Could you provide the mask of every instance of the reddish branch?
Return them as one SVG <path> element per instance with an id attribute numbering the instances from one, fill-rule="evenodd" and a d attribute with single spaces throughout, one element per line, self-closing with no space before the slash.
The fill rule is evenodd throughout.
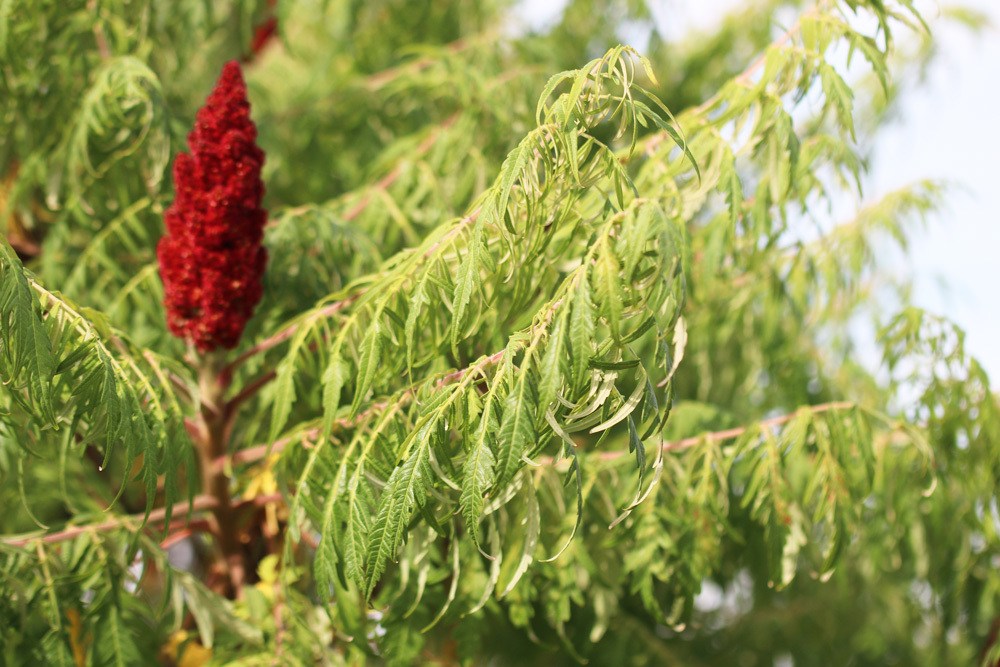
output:
<path id="1" fill-rule="evenodd" d="M 14 536 L 2 538 L 3 544 L 14 547 L 22 548 L 35 543 L 52 544 L 71 540 L 86 534 L 94 534 L 111 532 L 122 529 L 133 529 L 142 524 L 145 514 L 137 513 L 113 518 L 102 522 L 69 527 L 59 531 L 40 535 L 30 535 Z M 176 516 L 189 512 L 193 514 L 213 510 L 218 503 L 214 497 L 207 495 L 198 495 L 190 502 L 184 501 L 173 504 L 169 508 L 171 514 Z M 240 501 L 235 506 L 241 509 L 251 507 L 259 507 L 282 500 L 281 494 L 268 494 Z M 163 525 L 169 509 L 165 507 L 153 510 L 146 521 L 145 528 L 150 531 Z M 207 525 L 202 521 L 197 519 L 190 521 L 184 519 L 171 520 L 171 528 L 189 530 L 193 528 L 201 530 L 207 529 Z M 174 533 L 171 531 L 163 541 L 168 541 Z"/>
<path id="2" fill-rule="evenodd" d="M 213 467 L 220 470 L 229 462 L 235 465 L 250 464 L 260 461 L 271 453 L 280 453 L 294 442 L 309 446 L 323 431 L 317 427 L 277 440 L 271 444 L 261 444 L 238 451 L 230 457 L 221 457 L 214 461 Z M 723 441 L 739 437 L 752 428 L 768 429 L 787 423 L 799 413 L 794 412 L 760 421 L 753 425 L 706 433 L 700 435 L 673 441 L 663 441 L 660 446 L 664 452 L 682 451 L 706 441 Z M 501 350 L 469 366 L 439 377 L 436 387 L 442 387 L 459 381 L 472 371 L 499 363 L 504 357 L 505 350 Z M 333 422 L 337 427 L 347 429 L 355 427 L 390 405 L 388 401 L 380 401 L 373 404 L 353 418 L 341 418 Z M 829 411 L 850 409 L 856 405 L 852 402 L 836 401 L 806 407 L 810 412 L 817 414 Z M 594 457 L 602 461 L 613 460 L 625 455 L 624 451 L 597 452 Z M 406 403 L 416 395 L 416 387 L 405 390 L 395 399 L 396 403 Z M 552 463 L 550 458 L 539 460 L 543 463 Z"/>
<path id="3" fill-rule="evenodd" d="M 42 535 L 29 535 L 3 538 L 3 543 L 10 546 L 22 548 L 39 541 L 44 544 L 56 543 L 73 539 L 88 533 L 103 533 L 134 526 L 141 523 L 146 514 L 142 513 L 113 518 L 99 523 L 74 526 L 55 532 Z M 211 509 L 215 504 L 215 499 L 208 496 L 196 496 L 189 504 L 187 501 L 174 504 L 169 508 L 172 513 L 178 515 L 184 512 L 197 512 Z M 159 508 L 152 511 L 149 516 L 146 525 L 151 529 L 163 523 L 167 514 L 168 508 Z"/>
<path id="4" fill-rule="evenodd" d="M 301 323 L 297 322 L 256 344 L 236 357 L 223 371 L 231 373 L 250 358 L 267 351 L 288 340 L 294 335 Z M 351 221 L 361 214 L 373 201 L 373 192 L 385 192 L 403 173 L 403 166 L 401 162 L 368 189 L 366 194 L 360 197 L 357 203 L 343 215 L 343 220 Z M 420 143 L 415 151 L 417 155 L 423 155 L 432 148 L 445 130 L 457 121 L 459 114 L 454 114 L 443 122 L 437 129 Z M 360 291 L 349 297 L 321 308 L 313 315 L 319 318 L 328 317 L 351 305 L 365 293 Z M 261 386 L 274 377 L 273 371 L 266 374 L 267 380 L 261 379 Z"/>
<path id="5" fill-rule="evenodd" d="M 261 460 L 271 453 L 280 453 L 291 444 L 297 442 L 307 443 L 312 441 L 322 433 L 322 429 L 317 427 L 277 440 L 272 444 L 262 444 L 238 451 L 231 458 L 224 456 L 214 460 L 213 469 L 224 469 L 228 460 L 233 464 L 250 464 Z M 459 381 L 472 371 L 496 364 L 503 358 L 505 350 L 501 350 L 485 358 L 481 359 L 471 366 L 451 372 L 439 378 L 435 386 L 440 387 Z M 351 428 L 362 423 L 370 417 L 384 410 L 391 404 L 387 401 L 380 401 L 373 404 L 352 418 L 340 418 L 333 423 L 340 428 Z M 398 404 L 405 404 L 416 395 L 416 386 L 401 393 L 394 401 Z"/>
<path id="6" fill-rule="evenodd" d="M 368 90 L 375 91 L 404 74 L 413 74 L 423 71 L 437 62 L 437 58 L 432 55 L 428 55 L 411 61 L 395 67 L 383 70 L 367 78 L 364 85 Z M 492 41 L 492 33 L 483 33 L 474 38 L 460 38 L 444 46 L 442 50 L 451 55 L 458 54 L 480 41 Z"/>
<path id="7" fill-rule="evenodd" d="M 409 161 L 416 157 L 420 157 L 426 154 L 436 143 L 444 132 L 456 122 L 460 114 L 456 113 L 446 119 L 418 145 L 414 153 L 408 155 L 389 172 L 375 183 L 357 203 L 354 207 L 345 213 L 343 217 L 345 221 L 353 220 L 364 211 L 371 202 L 373 192 L 385 192 L 399 178 L 403 171 L 404 161 Z"/>
<path id="8" fill-rule="evenodd" d="M 249 359 L 286 341 L 294 335 L 306 320 L 300 320 L 262 341 L 240 355 L 220 371 L 220 376 L 226 384 L 235 370 Z M 254 395 L 276 377 L 277 373 L 276 369 L 269 369 L 246 385 L 226 406 L 228 412 L 235 413 L 239 406 Z M 448 242 L 479 217 L 480 209 L 476 209 L 460 221 L 440 239 L 431 245 L 424 253 L 425 258 Z M 324 318 L 334 314 L 351 305 L 366 293 L 367 289 L 361 289 L 345 299 L 332 303 L 311 314 L 308 319 Z M 309 345 L 309 350 L 314 350 L 318 347 L 316 342 Z"/>
<path id="9" fill-rule="evenodd" d="M 54 533 L 4 538 L 4 545 L 23 547 L 36 542 L 48 544 L 70 540 L 88 533 L 102 533 L 133 526 L 142 522 L 144 514 L 135 514 L 98 523 L 71 527 Z M 718 442 L 734 439 L 755 428 L 765 430 L 788 423 L 798 415 L 798 411 L 760 421 L 752 425 L 706 433 L 674 441 L 663 441 L 660 446 L 663 452 L 676 452 L 685 450 L 705 442 Z M 218 506 L 218 499 L 210 495 L 199 495 L 191 502 L 177 503 L 170 508 L 173 515 L 215 510 Z M 252 463 L 263 459 L 268 450 L 267 444 L 236 452 L 232 459 L 233 464 Z M 178 539 L 174 526 L 180 531 L 207 530 L 208 524 L 196 521 L 178 520 L 171 524 L 171 529 L 162 543 L 169 543 Z M 283 501 L 282 494 L 267 494 L 243 500 L 232 505 L 237 511 L 248 507 L 261 507 L 268 504 Z M 304 443 L 320 434 L 320 429 L 314 429 L 295 436 L 276 441 L 270 448 L 272 452 L 279 452 L 295 441 Z M 854 402 L 838 401 L 806 407 L 814 414 L 855 408 Z M 340 425 L 347 427 L 355 425 L 375 412 L 386 408 L 387 403 L 377 403 L 355 418 L 339 420 Z M 150 514 L 146 527 L 151 528 L 163 524 L 167 510 L 161 507 Z M 596 452 L 594 457 L 601 461 L 616 460 L 627 455 L 626 451 Z M 463 369 L 440 378 L 439 383 L 444 384 L 458 380 L 470 370 Z M 542 465 L 554 464 L 554 458 L 548 457 L 537 460 Z M 222 469 L 225 458 L 215 460 L 214 468 Z M 489 357 L 496 364 L 502 357 L 502 352 Z"/>
<path id="10" fill-rule="evenodd" d="M 754 424 L 719 431 L 704 433 L 700 435 L 672 441 L 663 441 L 660 446 L 661 450 L 665 452 L 673 452 L 682 451 L 706 442 L 717 442 L 729 440 L 740 437 L 751 429 L 757 428 L 765 430 L 782 425 L 792 420 L 798 415 L 798 411 L 763 420 Z M 845 410 L 855 407 L 855 403 L 844 401 L 839 401 L 804 407 L 810 412 L 816 414 L 830 411 Z M 595 458 L 602 461 L 613 460 L 626 455 L 624 451 L 597 452 Z"/>
<path id="11" fill-rule="evenodd" d="M 801 29 L 801 22 L 805 15 L 794 24 L 773 42 L 752 62 L 741 72 L 733 78 L 733 82 L 740 85 L 749 85 L 757 72 L 766 64 L 771 48 L 779 48 L 791 40 Z M 707 99 L 703 103 L 687 112 L 696 115 L 703 114 L 717 104 L 722 98 L 722 92 Z M 669 137 L 667 133 L 662 131 L 651 136 L 645 147 L 645 153 L 650 154 L 661 143 Z"/>
<path id="12" fill-rule="evenodd" d="M 295 322 L 273 335 L 263 340 L 239 355 L 222 371 L 231 375 L 235 369 L 257 354 L 267 351 L 291 338 L 296 332 L 302 322 Z M 322 318 L 335 314 L 354 303 L 364 292 L 360 291 L 344 299 L 330 304 L 313 313 L 313 317 Z"/>

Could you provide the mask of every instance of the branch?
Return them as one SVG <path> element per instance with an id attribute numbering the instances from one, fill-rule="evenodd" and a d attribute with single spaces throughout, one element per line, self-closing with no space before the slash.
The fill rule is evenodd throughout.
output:
<path id="1" fill-rule="evenodd" d="M 99 16 L 96 16 L 93 26 L 93 32 L 98 52 L 102 60 L 107 60 L 111 57 L 111 53 L 101 20 Z M 95 13 L 98 11 L 97 0 L 88 0 L 87 7 L 88 12 Z"/>
<path id="2" fill-rule="evenodd" d="M 433 55 L 428 55 L 400 65 L 380 71 L 368 77 L 364 83 L 364 87 L 370 91 L 376 91 L 400 76 L 404 74 L 412 74 L 419 73 L 440 60 Z M 442 50 L 450 55 L 455 55 L 481 42 L 492 42 L 495 37 L 494 31 L 490 30 L 471 37 L 463 37 L 443 46 Z"/>
<path id="3" fill-rule="evenodd" d="M 745 69 L 733 78 L 732 82 L 741 85 L 748 85 L 756 72 L 766 64 L 767 57 L 771 49 L 781 47 L 794 37 L 801 29 L 802 18 L 810 13 L 810 11 L 803 15 L 789 28 L 762 51 L 755 60 L 750 63 Z M 722 99 L 722 93 L 726 90 L 724 85 L 720 91 L 686 113 L 697 115 L 704 114 Z M 662 131 L 652 135 L 646 144 L 645 151 L 648 156 L 657 146 L 668 138 L 668 134 Z"/>
<path id="4" fill-rule="evenodd" d="M 343 221 L 348 222 L 358 217 L 373 200 L 372 192 L 385 192 L 402 175 L 404 163 L 425 155 L 437 142 L 448 128 L 452 126 L 457 121 L 461 114 L 457 112 L 440 123 L 417 147 L 413 152 L 406 154 L 400 158 L 392 169 L 376 182 L 361 189 L 345 193 L 321 206 L 327 206 L 331 203 L 353 196 L 358 198 L 358 203 L 343 215 Z M 268 222 L 268 226 L 274 226 L 282 219 L 290 215 L 298 215 L 318 207 L 315 203 L 282 209 L 276 218 Z"/>
<path id="5" fill-rule="evenodd" d="M 225 403 L 224 409 L 225 413 L 228 417 L 234 414 L 242 403 L 254 396 L 260 389 L 276 377 L 277 373 L 276 369 L 272 369 L 258 376 L 258 377 L 243 387 L 243 389 Z"/>
<path id="6" fill-rule="evenodd" d="M 0 542 L 6 545 L 20 548 L 36 542 L 44 544 L 56 543 L 73 539 L 87 533 L 103 533 L 126 527 L 130 527 L 137 523 L 142 523 L 145 516 L 145 512 L 117 517 L 103 522 L 74 526 L 52 533 L 40 535 L 35 534 L 0 538 Z M 195 512 L 209 510 L 215 507 L 217 503 L 215 498 L 205 495 L 200 495 L 189 501 L 183 501 L 174 504 L 169 508 L 172 514 L 179 514 L 185 511 Z M 145 523 L 147 527 L 162 523 L 165 519 L 167 512 L 167 508 L 160 508 L 150 512 L 149 516 Z"/>
<path id="7" fill-rule="evenodd" d="M 306 319 L 322 318 L 336 313 L 351 305 L 367 293 L 368 289 L 360 289 L 352 295 L 341 300 L 330 304 L 289 325 L 284 329 L 255 345 L 238 356 L 221 371 L 220 377 L 227 378 L 243 363 L 257 354 L 267 351 L 291 338 Z M 425 258 L 429 256 L 441 246 L 450 240 L 478 218 L 481 209 L 477 208 L 460 220 L 440 239 L 431 245 L 424 253 Z M 245 400 L 275 377 L 275 370 L 270 370 L 252 383 L 252 390 L 248 394 L 245 389 L 232 400 L 240 402 Z M 316 349 L 313 345 L 310 349 Z"/>
<path id="8" fill-rule="evenodd" d="M 373 192 L 385 192 L 402 174 L 404 162 L 411 161 L 416 157 L 422 157 L 434 146 L 446 129 L 453 125 L 459 117 L 460 113 L 454 113 L 446 119 L 430 134 L 419 144 L 413 153 L 408 153 L 397 163 L 395 167 L 372 186 L 366 189 L 366 193 L 361 198 L 355 206 L 344 214 L 343 219 L 348 222 L 353 220 L 364 211 L 371 202 Z"/>
<path id="9" fill-rule="evenodd" d="M 178 543 L 198 533 L 212 533 L 217 529 L 211 517 L 189 521 L 185 520 L 177 521 L 173 521 L 165 528 L 166 535 L 160 542 L 160 548 L 166 550 Z"/>
<path id="10" fill-rule="evenodd" d="M 69 527 L 56 532 L 40 535 L 36 534 L 0 537 L 0 541 L 3 545 L 21 548 L 35 543 L 52 544 L 71 540 L 88 533 L 96 534 L 110 532 L 123 528 L 132 528 L 143 521 L 146 513 L 138 513 L 116 517 L 106 521 Z M 201 512 L 213 510 L 218 504 L 217 498 L 207 495 L 197 495 L 191 502 L 181 501 L 170 506 L 171 515 L 178 515 L 184 512 Z M 283 496 L 278 493 L 271 493 L 241 500 L 234 503 L 234 507 L 240 509 L 251 506 L 258 507 L 283 500 Z M 164 522 L 168 510 L 164 507 L 151 511 L 144 527 L 149 528 Z M 200 528 L 201 521 L 172 520 L 169 528 L 188 529 Z M 164 539 L 165 543 L 171 539 L 170 534 Z"/>
<path id="11" fill-rule="evenodd" d="M 259 353 L 267 351 L 289 339 L 294 335 L 301 323 L 300 321 L 289 325 L 284 329 L 258 343 L 238 356 L 222 370 L 222 374 L 230 374 L 243 363 Z M 315 312 L 313 316 L 321 318 L 334 314 L 354 303 L 359 297 L 363 295 L 365 291 L 360 291 L 342 300 L 332 303 Z"/>
<path id="12" fill-rule="evenodd" d="M 277 440 L 271 444 L 264 443 L 235 452 L 229 459 L 232 465 L 254 463 L 263 459 L 270 453 L 280 453 L 295 441 L 305 443 L 314 439 L 322 433 L 322 429 L 317 427 Z M 504 358 L 505 350 L 500 350 L 466 367 L 441 376 L 435 384 L 439 388 L 460 381 L 470 372 L 499 363 Z M 341 418 L 334 421 L 335 426 L 346 429 L 354 427 L 362 423 L 371 416 L 389 407 L 391 401 L 380 401 L 370 405 L 369 407 L 352 418 Z M 402 405 L 410 401 L 416 394 L 417 387 L 413 386 L 405 390 L 396 398 L 395 403 Z M 220 469 L 227 464 L 227 456 L 216 458 L 213 464 L 213 469 Z"/>
<path id="13" fill-rule="evenodd" d="M 747 425 L 719 431 L 709 432 L 678 440 L 661 442 L 660 449 L 664 452 L 673 452 L 682 451 L 693 447 L 703 442 L 717 442 L 738 438 L 752 428 L 756 427 L 767 429 L 787 423 L 796 417 L 797 411 Z M 837 401 L 804 407 L 814 414 L 840 410 L 846 410 L 855 407 L 855 403 L 847 401 Z M 609 451 L 596 453 L 595 458 L 600 461 L 614 460 L 624 456 L 629 453 L 624 451 Z"/>
<path id="14" fill-rule="evenodd" d="M 684 451 L 704 442 L 718 442 L 738 438 L 752 428 L 768 429 L 788 423 L 797 416 L 799 410 L 747 425 L 698 435 L 677 440 L 660 442 L 660 450 L 666 453 Z M 281 452 L 294 441 L 305 443 L 321 434 L 322 429 L 315 428 L 277 441 L 271 446 L 264 444 L 237 452 L 232 458 L 233 463 L 251 463 L 261 460 L 270 452 Z M 473 365 L 446 375 L 439 379 L 438 387 L 458 381 L 474 369 L 480 369 L 485 365 L 498 363 L 503 357 L 503 350 L 483 359 Z M 802 407 L 814 414 L 856 408 L 856 403 L 848 401 L 835 401 L 826 403 Z M 389 402 L 378 402 L 352 419 L 340 419 L 335 423 L 346 428 L 357 425 L 372 414 L 388 407 Z M 602 462 L 617 460 L 632 455 L 624 450 L 593 452 L 593 458 Z M 275 494 L 260 496 L 244 501 L 259 506 L 275 501 Z M 537 465 L 541 466 L 557 464 L 555 457 L 547 456 L 536 459 Z M 414 394 L 415 390 L 408 390 L 398 401 L 409 400 Z M 220 467 L 226 463 L 224 457 L 215 461 L 215 465 Z"/>

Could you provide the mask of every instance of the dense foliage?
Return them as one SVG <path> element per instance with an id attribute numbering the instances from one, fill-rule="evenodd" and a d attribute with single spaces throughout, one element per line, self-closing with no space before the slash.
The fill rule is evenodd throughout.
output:
<path id="1" fill-rule="evenodd" d="M 914 183 L 875 200 L 861 196 L 869 151 L 900 90 L 934 54 L 932 32 L 908 0 L 760 1 L 679 42 L 663 38 L 643 0 L 571 0 L 557 20 L 539 29 L 518 25 L 507 2 L 446 0 L 8 0 L 0 7 L 0 449 L 0 653 L 5 664 L 407 664 L 964 665 L 996 662 L 1000 610 L 1000 404 L 955 325 L 912 307 L 907 286 L 884 263 L 942 197 L 936 183 Z M 172 214 L 200 202 L 182 151 L 223 65 L 241 59 L 267 187 L 263 295 L 232 352 L 169 322 L 156 249 Z M 198 123 L 236 123 L 250 137 L 247 118 L 211 110 L 211 97 Z M 625 35 L 642 40 L 643 52 L 616 45 Z M 239 70 L 229 64 L 221 86 L 232 90 Z M 222 149 L 197 142 L 189 150 L 217 157 Z M 253 269 L 218 270 L 220 281 Z"/>

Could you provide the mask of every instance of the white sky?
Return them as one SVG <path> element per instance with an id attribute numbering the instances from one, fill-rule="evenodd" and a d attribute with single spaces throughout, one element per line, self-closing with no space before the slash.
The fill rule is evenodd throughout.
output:
<path id="1" fill-rule="evenodd" d="M 914 235 L 909 258 L 897 270 L 914 278 L 916 304 L 952 319 L 967 332 L 967 349 L 981 361 L 995 383 L 1000 381 L 1000 166 L 1000 125 L 996 110 L 1000 105 L 1000 0 L 960 0 L 956 3 L 990 14 L 994 26 L 975 39 L 965 30 L 936 23 L 940 3 L 930 0 L 917 3 L 935 31 L 940 53 L 923 86 L 904 93 L 900 119 L 879 134 L 874 163 L 867 185 L 866 197 L 873 200 L 888 192 L 923 178 L 943 180 L 951 185 L 942 211 L 931 217 L 926 232 Z M 662 8 L 655 12 L 668 35 L 683 35 L 691 27 L 706 27 L 728 9 L 741 4 L 735 0 L 662 0 Z M 566 0 L 521 0 L 520 13 L 530 25 L 544 24 L 557 17 Z"/>
<path id="2" fill-rule="evenodd" d="M 915 278 L 915 298 L 920 306 L 949 317 L 966 330 L 968 348 L 984 365 L 994 383 L 1000 380 L 1000 213 L 1000 125 L 996 120 L 1000 97 L 1000 3 L 995 0 L 964 0 L 963 4 L 989 13 L 994 26 L 977 39 L 954 27 L 943 27 L 937 32 L 941 53 L 923 86 L 904 95 L 901 120 L 881 133 L 869 190 L 874 196 L 920 178 L 942 179 L 951 184 L 944 208 L 930 220 L 926 233 L 918 235 L 910 253 L 909 271 Z"/>

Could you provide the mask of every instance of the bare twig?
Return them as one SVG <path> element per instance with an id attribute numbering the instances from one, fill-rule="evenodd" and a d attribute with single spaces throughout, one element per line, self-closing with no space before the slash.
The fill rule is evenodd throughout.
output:
<path id="1" fill-rule="evenodd" d="M 146 513 L 137 513 L 115 517 L 102 522 L 76 525 L 51 533 L 0 537 L 0 543 L 13 547 L 22 548 L 35 543 L 52 544 L 71 540 L 86 534 L 106 533 L 125 528 L 133 529 L 143 522 Z M 197 495 L 191 502 L 183 501 L 169 506 L 170 515 L 176 516 L 186 512 L 196 513 L 210 511 L 217 507 L 217 499 L 209 495 Z M 163 543 L 173 541 L 174 530 L 197 532 L 204 531 L 207 527 L 201 519 L 183 519 L 171 520 L 169 534 L 163 539 Z M 276 493 L 272 493 L 235 501 L 234 507 L 241 510 L 247 507 L 259 507 L 283 500 L 283 495 Z M 146 530 L 161 526 L 164 522 L 169 508 L 163 507 L 152 510 L 145 524 Z"/>
<path id="2" fill-rule="evenodd" d="M 267 351 L 279 345 L 294 336 L 304 321 L 300 320 L 289 325 L 280 331 L 258 343 L 238 356 L 221 371 L 221 376 L 228 378 L 241 365 L 254 356 Z M 425 258 L 430 255 L 443 245 L 451 240 L 467 226 L 476 220 L 481 210 L 477 208 L 460 221 L 440 239 L 431 245 L 424 253 Z M 310 319 L 328 317 L 351 305 L 366 293 L 367 289 L 361 289 L 350 296 L 326 306 L 311 314 Z M 242 391 L 233 400 L 244 401 L 275 377 L 275 371 L 270 370 L 253 382 L 253 390 L 246 395 Z"/>
<path id="3" fill-rule="evenodd" d="M 41 535 L 35 534 L 0 538 L 5 545 L 16 547 L 23 547 L 36 542 L 48 544 L 70 540 L 88 533 L 103 533 L 140 524 L 145 516 L 145 512 L 112 518 L 103 522 L 72 526 L 56 532 Z M 170 513 L 175 515 L 185 512 L 198 512 L 212 509 L 216 505 L 216 501 L 212 496 L 200 495 L 193 498 L 191 502 L 185 501 L 177 503 L 169 507 Z M 152 510 L 146 522 L 146 527 L 153 527 L 163 523 L 168 512 L 168 508 L 159 508 Z"/>
<path id="4" fill-rule="evenodd" d="M 4 544 L 16 547 L 24 547 L 35 542 L 46 544 L 70 540 L 89 532 L 100 533 L 131 526 L 142 521 L 144 514 L 135 514 L 109 520 L 101 523 L 76 526 L 44 535 L 31 535 L 1 538 Z M 717 442 L 738 438 L 752 428 L 768 429 L 788 423 L 796 417 L 798 411 L 763 420 L 751 425 L 711 432 L 674 441 L 663 441 L 660 445 L 663 452 L 680 452 L 704 442 Z M 213 496 L 203 495 L 195 497 L 190 505 L 186 502 L 177 503 L 170 508 L 173 514 L 211 510 L 217 506 L 217 500 Z M 251 463 L 262 459 L 268 449 L 267 444 L 238 452 L 233 458 L 233 463 Z M 259 507 L 284 500 L 282 494 L 266 494 L 236 502 L 234 506 L 238 508 L 249 506 Z M 812 414 L 853 409 L 857 404 L 847 401 L 836 401 L 806 407 Z M 280 451 L 296 440 L 306 441 L 319 435 L 321 429 L 313 429 L 296 436 L 277 441 L 271 447 L 272 452 Z M 340 420 L 346 426 L 359 422 L 374 412 L 385 408 L 388 404 L 381 402 L 374 405 L 353 420 Z M 629 454 L 624 451 L 594 452 L 594 457 L 600 461 L 616 460 Z M 152 511 L 146 525 L 153 526 L 163 523 L 166 513 L 165 507 Z M 441 377 L 446 383 L 460 380 L 472 367 Z M 549 465 L 555 463 L 553 456 L 537 459 L 538 464 Z M 488 357 L 492 364 L 497 362 L 503 357 L 501 352 Z M 181 527 L 189 529 L 189 523 Z M 223 464 L 220 459 L 216 464 Z"/>
<path id="5" fill-rule="evenodd" d="M 323 430 L 317 427 L 303 431 L 297 434 L 278 439 L 272 444 L 264 443 L 235 452 L 228 460 L 232 465 L 249 464 L 255 463 L 263 459 L 270 453 L 280 453 L 291 444 L 297 442 L 307 443 L 320 436 Z M 460 381 L 470 372 L 499 363 L 505 354 L 505 350 L 501 350 L 481 359 L 473 364 L 442 376 L 437 380 L 436 387 L 442 387 Z M 389 407 L 390 401 L 380 401 L 372 404 L 354 417 L 337 419 L 334 423 L 339 428 L 351 428 L 362 423 L 371 416 Z M 398 395 L 394 402 L 398 404 L 405 404 L 416 395 L 416 387 L 411 387 Z M 213 467 L 221 470 L 227 463 L 227 456 L 223 456 L 215 460 Z"/>
<path id="6" fill-rule="evenodd" d="M 796 417 L 798 411 L 763 420 L 754 424 L 719 431 L 711 432 L 678 440 L 661 442 L 660 447 L 663 452 L 676 452 L 685 450 L 704 442 L 717 442 L 737 438 L 753 428 L 769 429 L 787 423 Z M 813 414 L 817 414 L 830 411 L 845 410 L 855 407 L 854 403 L 846 401 L 837 401 L 805 407 Z M 602 461 L 613 460 L 626 455 L 625 451 L 596 452 L 595 458 Z"/>
<path id="7" fill-rule="evenodd" d="M 796 22 L 762 51 L 755 60 L 750 63 L 746 68 L 732 79 L 733 82 L 742 85 L 747 85 L 751 82 L 754 75 L 766 64 L 768 55 L 771 49 L 781 47 L 794 37 L 801 29 L 802 16 Z M 704 101 L 699 105 L 684 112 L 696 115 L 701 115 L 710 109 L 722 99 L 722 93 L 720 92 Z M 646 143 L 645 150 L 646 154 L 650 154 L 658 145 L 667 139 L 669 135 L 662 131 L 651 136 Z"/>
<path id="8" fill-rule="evenodd" d="M 258 343 L 241 354 L 225 367 L 223 373 L 230 374 L 243 363 L 257 354 L 267 351 L 291 338 L 299 328 L 301 322 L 296 322 Z M 342 300 L 329 304 L 312 314 L 319 318 L 330 316 L 349 306 L 361 296 L 364 292 L 358 292 Z"/>
<path id="9" fill-rule="evenodd" d="M 98 52 L 102 60 L 107 60 L 112 56 L 100 16 L 95 16 L 93 24 L 93 31 Z M 99 10 L 97 0 L 89 0 L 87 4 L 88 11 L 96 15 Z"/>

